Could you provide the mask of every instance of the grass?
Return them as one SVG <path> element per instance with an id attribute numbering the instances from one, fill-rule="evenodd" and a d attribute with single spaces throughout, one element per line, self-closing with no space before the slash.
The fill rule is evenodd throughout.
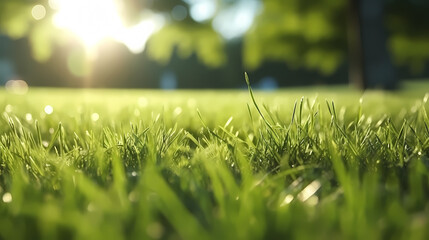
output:
<path id="1" fill-rule="evenodd" d="M 0 204 L 0 239 L 289 239 L 427 239 L 429 235 L 429 130 L 427 83 L 417 87 L 408 84 L 399 92 L 370 91 L 362 93 L 347 88 L 325 89 L 286 89 L 275 92 L 231 91 L 173 91 L 32 89 L 25 95 L 15 95 L 0 88 Z"/>

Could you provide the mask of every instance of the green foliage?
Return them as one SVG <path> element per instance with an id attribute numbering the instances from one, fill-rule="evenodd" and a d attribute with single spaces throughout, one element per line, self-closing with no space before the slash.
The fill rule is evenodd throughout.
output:
<path id="1" fill-rule="evenodd" d="M 260 66 L 265 61 L 282 61 L 294 68 L 302 67 L 320 72 L 327 75 L 331 74 L 344 62 L 347 50 L 347 9 L 348 1 L 342 0 L 301 1 L 295 0 L 262 0 L 263 6 L 253 25 L 244 37 L 244 45 L 243 49 L 244 63 L 249 69 L 254 69 Z M 175 50 L 181 58 L 186 58 L 194 54 L 206 65 L 212 67 L 218 67 L 226 63 L 224 40 L 213 29 L 210 22 L 202 24 L 194 22 L 189 17 L 183 21 L 177 22 L 170 20 L 162 30 L 151 37 L 148 48 L 149 54 L 154 59 L 160 62 L 167 63 Z M 389 48 L 395 60 L 396 64 L 408 66 L 415 72 L 423 71 L 425 63 L 429 57 L 428 32 L 429 27 L 426 18 L 429 6 L 425 1 L 388 1 L 386 12 L 386 25 L 389 30 Z M 47 6 L 46 1 L 2 0 L 0 4 L 0 31 L 15 39 L 28 36 L 32 49 L 34 58 L 39 61 L 45 61 L 50 57 L 53 47 L 56 43 L 62 43 L 71 36 L 64 36 L 64 32 L 58 33 L 52 23 L 53 10 L 47 7 L 47 14 L 44 19 L 37 21 L 31 15 L 31 8 L 38 3 Z M 133 25 L 140 19 L 142 9 L 150 9 L 167 15 L 176 4 L 188 5 L 182 1 L 126 1 L 121 4 L 120 13 L 127 25 Z M 231 1 L 219 1 L 218 8 L 230 6 Z"/>
<path id="2" fill-rule="evenodd" d="M 245 36 L 244 55 L 245 64 L 251 68 L 257 68 L 266 60 L 274 60 L 283 61 L 292 67 L 305 67 L 311 69 L 318 70 L 325 74 L 329 74 L 336 70 L 344 59 L 346 47 L 346 30 L 345 11 L 347 6 L 347 2 L 342 0 L 328 1 L 319 1 L 316 3 L 313 1 L 291 1 L 265 0 L 262 13 L 256 19 L 254 25 Z"/>
<path id="3" fill-rule="evenodd" d="M 395 57 L 396 63 L 407 66 L 415 73 L 422 72 L 427 59 L 429 58 L 429 51 L 424 51 L 424 49 L 429 49 L 429 36 L 411 37 L 404 35 L 396 34 L 390 38 L 390 46 L 393 52 Z"/>
<path id="4" fill-rule="evenodd" d="M 422 49 L 429 49 L 429 37 L 420 36 L 422 37 L 409 37 L 399 34 L 398 34 L 391 37 L 390 42 L 390 46 L 394 54 L 396 62 L 401 65 L 408 66 L 414 73 L 423 72 L 426 61 L 429 57 L 428 51 L 422 51 Z"/>
<path id="5" fill-rule="evenodd" d="M 53 49 L 53 43 L 56 39 L 50 23 L 45 21 L 45 22 L 38 24 L 33 27 L 31 32 L 29 35 L 29 41 L 32 47 L 33 57 L 38 61 L 42 62 L 48 60 L 52 54 Z"/>
<path id="6" fill-rule="evenodd" d="M 317 98 L 312 90 L 285 90 L 274 93 L 255 92 L 249 87 L 250 98 L 245 91 L 205 92 L 184 91 L 174 92 L 116 90 L 67 90 L 31 89 L 26 96 L 18 96 L 0 89 L 0 220 L 0 239 L 286 239 L 426 239 L 429 235 L 428 209 L 429 185 L 429 144 L 428 93 L 422 101 L 427 82 L 395 93 L 369 92 L 363 94 L 347 89 L 319 89 Z M 43 110 L 49 103 L 53 108 L 53 112 Z"/>
<path id="7" fill-rule="evenodd" d="M 224 43 L 222 39 L 210 26 L 206 25 L 171 24 L 171 25 L 166 26 L 152 36 L 148 43 L 148 50 L 151 57 L 160 62 L 167 63 L 170 59 L 174 51 L 177 51 L 178 56 L 182 58 L 187 58 L 194 54 L 196 54 L 199 60 L 208 66 L 217 67 L 225 63 L 226 57 L 223 48 Z"/>
<path id="8" fill-rule="evenodd" d="M 408 66 L 413 72 L 417 73 L 424 70 L 424 66 L 429 56 L 429 24 L 426 19 L 427 13 L 429 10 L 429 3 L 422 1 L 416 1 L 414 7 L 411 2 L 403 1 L 393 1 L 389 6 L 387 13 L 387 26 L 391 35 L 389 42 L 390 48 L 398 65 Z"/>
<path id="9" fill-rule="evenodd" d="M 29 30 L 29 25 L 32 19 L 31 10 L 32 6 L 26 1 L 2 1 L 0 4 L 0 29 L 5 33 L 13 38 L 19 38 L 24 36 Z"/>
<path id="10" fill-rule="evenodd" d="M 262 13 L 257 18 L 253 27 L 245 36 L 244 59 L 247 66 L 251 68 L 258 68 L 265 60 L 277 60 L 286 62 L 290 67 L 303 67 L 320 71 L 325 74 L 329 74 L 336 70 L 343 61 L 346 54 L 347 34 L 347 18 L 348 2 L 343 0 L 327 1 L 303 1 L 291 0 L 286 2 L 278 0 L 263 0 L 264 6 Z M 385 5 L 386 25 L 389 31 L 389 49 L 397 65 L 409 66 L 414 73 L 421 72 L 424 68 L 424 64 L 429 58 L 428 43 L 429 35 L 426 17 L 429 6 L 426 2 L 390 1 Z"/>
<path id="11" fill-rule="evenodd" d="M 19 1 L 11 1 L 5 0 L 0 3 L 0 32 L 2 32 L 14 39 L 21 38 L 27 36 L 29 40 L 34 58 L 39 61 L 45 61 L 49 59 L 52 53 L 53 42 L 60 39 L 54 33 L 50 18 L 46 18 L 42 20 L 38 21 L 33 18 L 31 12 L 35 3 L 23 0 Z"/>

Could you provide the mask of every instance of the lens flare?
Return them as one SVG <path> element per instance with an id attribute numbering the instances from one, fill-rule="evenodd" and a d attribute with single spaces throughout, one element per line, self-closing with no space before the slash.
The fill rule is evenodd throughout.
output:
<path id="1" fill-rule="evenodd" d="M 58 5 L 59 10 L 55 15 L 53 20 L 55 25 L 60 28 L 68 29 L 75 34 L 80 37 L 86 46 L 91 47 L 103 39 L 110 36 L 115 35 L 118 30 L 121 26 L 121 22 L 116 10 L 116 6 L 113 0 L 77 0 L 73 1 L 67 0 L 59 0 Z"/>
<path id="2" fill-rule="evenodd" d="M 151 13 L 144 15 L 139 23 L 134 26 L 125 26 L 119 14 L 119 7 L 116 0 L 58 0 L 54 1 L 50 1 L 50 7 L 55 6 L 56 13 L 53 17 L 53 24 L 58 28 L 67 30 L 79 37 L 87 49 L 92 49 L 101 41 L 108 38 L 124 44 L 129 48 L 131 52 L 136 53 L 143 51 L 146 42 L 151 35 L 162 27 L 164 21 L 159 16 Z"/>

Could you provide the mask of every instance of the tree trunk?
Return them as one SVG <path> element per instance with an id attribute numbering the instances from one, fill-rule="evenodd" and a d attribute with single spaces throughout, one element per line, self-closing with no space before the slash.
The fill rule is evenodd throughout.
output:
<path id="1" fill-rule="evenodd" d="M 348 13 L 348 48 L 349 70 L 349 83 L 357 88 L 361 89 L 365 88 L 364 74 L 363 63 L 363 56 L 361 36 L 361 31 L 359 11 L 359 0 L 349 0 Z"/>
<path id="2" fill-rule="evenodd" d="M 349 28 L 348 32 L 349 42 L 349 72 L 350 82 L 359 88 L 364 89 L 369 88 L 394 89 L 398 86 L 394 68 L 387 48 L 387 36 L 384 24 L 383 16 L 384 4 L 383 0 L 378 1 L 370 0 L 349 0 Z"/>

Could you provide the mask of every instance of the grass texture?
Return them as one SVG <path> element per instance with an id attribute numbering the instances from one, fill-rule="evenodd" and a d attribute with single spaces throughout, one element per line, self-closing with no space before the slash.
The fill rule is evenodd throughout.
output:
<path id="1" fill-rule="evenodd" d="M 429 239 L 429 128 L 427 83 L 394 92 L 369 91 L 364 93 L 345 88 L 287 89 L 274 92 L 232 91 L 180 91 L 32 89 L 25 95 L 16 95 L 0 88 L 0 239 L 307 239 Z"/>

